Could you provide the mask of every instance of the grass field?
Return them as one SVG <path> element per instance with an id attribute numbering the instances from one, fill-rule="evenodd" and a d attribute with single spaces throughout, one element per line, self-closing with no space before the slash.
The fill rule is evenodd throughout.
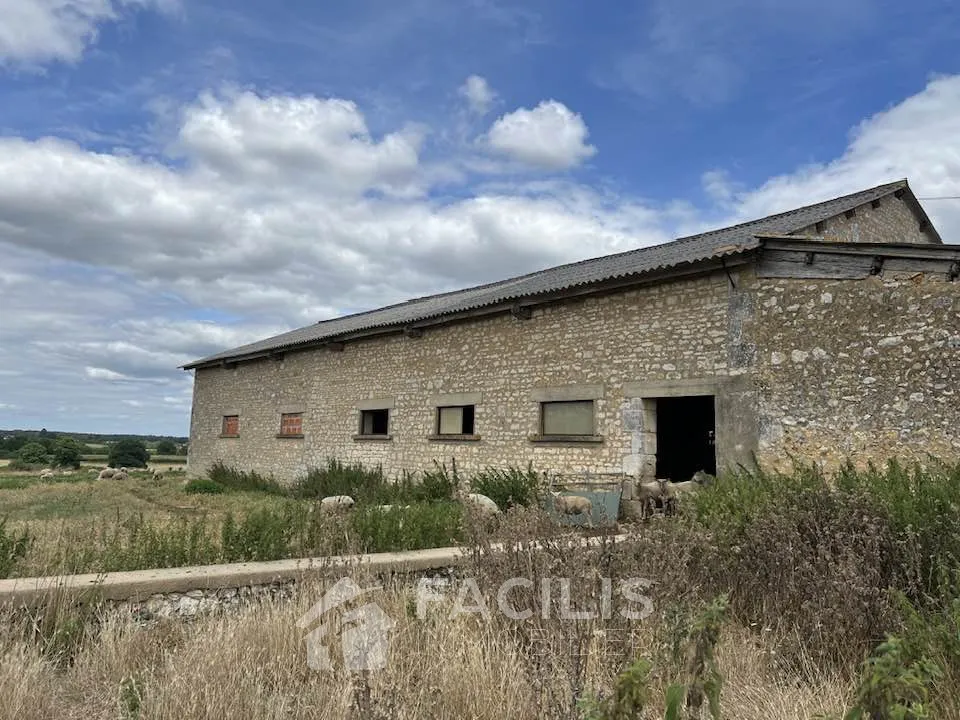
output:
<path id="1" fill-rule="evenodd" d="M 209 481 L 196 492 L 186 485 L 183 471 L 166 472 L 162 480 L 155 481 L 149 471 L 131 471 L 129 481 L 96 480 L 96 469 L 82 469 L 41 481 L 37 473 L 0 471 L 0 577 L 91 573 L 360 552 L 413 549 L 454 544 L 460 529 L 460 506 L 450 501 L 425 502 L 408 500 L 405 507 L 386 512 L 379 510 L 371 496 L 347 516 L 332 516 L 318 511 L 315 497 L 303 497 L 266 479 L 251 489 L 224 488 Z"/>

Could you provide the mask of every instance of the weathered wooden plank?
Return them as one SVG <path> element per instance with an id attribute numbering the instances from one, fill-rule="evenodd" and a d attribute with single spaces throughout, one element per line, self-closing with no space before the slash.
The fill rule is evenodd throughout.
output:
<path id="1" fill-rule="evenodd" d="M 882 257 L 881 274 L 914 274 L 919 273 L 940 280 L 948 279 L 952 260 L 948 258 L 916 257 L 891 257 L 881 254 L 874 256 L 863 254 L 845 254 L 813 251 L 811 263 L 809 251 L 768 249 L 763 252 L 758 262 L 757 275 L 763 278 L 834 279 L 862 279 L 870 276 L 875 257 Z"/>

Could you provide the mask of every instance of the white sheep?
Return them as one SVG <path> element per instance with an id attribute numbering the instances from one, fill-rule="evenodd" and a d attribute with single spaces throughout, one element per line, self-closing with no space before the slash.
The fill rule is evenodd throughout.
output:
<path id="1" fill-rule="evenodd" d="M 319 506 L 321 512 L 329 514 L 348 511 L 354 506 L 355 502 L 352 497 L 345 495 L 338 495 L 325 497 L 321 499 Z"/>
<path id="2" fill-rule="evenodd" d="M 493 500 L 485 495 L 478 493 L 468 493 L 463 496 L 464 503 L 476 510 L 480 516 L 486 518 L 498 516 L 501 514 L 501 510 Z"/>
<path id="3" fill-rule="evenodd" d="M 152 479 L 155 483 L 159 483 L 163 481 L 164 476 L 162 472 L 158 469 L 154 469 L 152 473 Z"/>
<path id="4" fill-rule="evenodd" d="M 680 498 L 686 495 L 691 495 L 697 492 L 701 487 L 709 482 L 709 476 L 701 471 L 698 471 L 691 480 L 676 483 L 667 481 L 664 487 L 664 497 L 667 508 L 672 512 Z"/>
<path id="5" fill-rule="evenodd" d="M 55 476 L 56 474 L 54 470 L 49 468 L 46 468 L 40 472 L 39 476 L 41 480 L 49 479 Z"/>
<path id="6" fill-rule="evenodd" d="M 665 486 L 668 481 L 663 479 L 654 479 L 656 480 L 640 483 L 636 486 L 635 495 L 635 500 L 641 502 L 641 517 L 644 518 L 653 514 L 657 501 L 665 501 Z"/>
<path id="7" fill-rule="evenodd" d="M 554 507 L 557 512 L 563 515 L 573 515 L 584 514 L 589 518 L 592 512 L 592 503 L 589 498 L 576 495 L 562 495 L 556 491 L 551 491 L 552 498 Z"/>
<path id="8" fill-rule="evenodd" d="M 112 476 L 112 480 L 122 481 L 126 481 L 130 479 L 126 471 L 115 472 Z"/>
<path id="9" fill-rule="evenodd" d="M 108 467 L 101 470 L 98 475 L 97 479 L 99 480 L 112 479 L 117 472 L 117 471 L 112 468 Z"/>

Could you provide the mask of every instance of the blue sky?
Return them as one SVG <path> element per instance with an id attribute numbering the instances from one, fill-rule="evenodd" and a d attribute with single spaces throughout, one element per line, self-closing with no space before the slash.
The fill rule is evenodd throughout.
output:
<path id="1" fill-rule="evenodd" d="M 187 434 L 191 378 L 177 364 L 270 333 L 348 312 L 651 243 L 904 177 L 923 196 L 960 195 L 960 10 L 947 0 L 669 1 L 618 3 L 614 9 L 583 2 L 443 2 L 264 3 L 189 0 L 5 0 L 0 36 L 0 386 L 0 426 Z M 930 201 L 925 205 L 948 243 L 960 234 L 960 202 Z"/>

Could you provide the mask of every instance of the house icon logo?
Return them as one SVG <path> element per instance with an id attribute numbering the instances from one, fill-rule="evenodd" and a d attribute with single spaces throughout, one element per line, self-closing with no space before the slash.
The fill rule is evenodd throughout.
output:
<path id="1" fill-rule="evenodd" d="M 320 624 L 304 636 L 307 650 L 307 663 L 312 670 L 331 670 L 335 664 L 331 646 L 339 639 L 340 653 L 344 668 L 349 671 L 377 670 L 386 667 L 389 644 L 389 633 L 396 623 L 374 602 L 351 608 L 343 607 L 359 597 L 380 587 L 362 588 L 350 578 L 342 578 L 325 593 L 297 622 L 297 628 L 306 629 L 319 620 Z"/>

